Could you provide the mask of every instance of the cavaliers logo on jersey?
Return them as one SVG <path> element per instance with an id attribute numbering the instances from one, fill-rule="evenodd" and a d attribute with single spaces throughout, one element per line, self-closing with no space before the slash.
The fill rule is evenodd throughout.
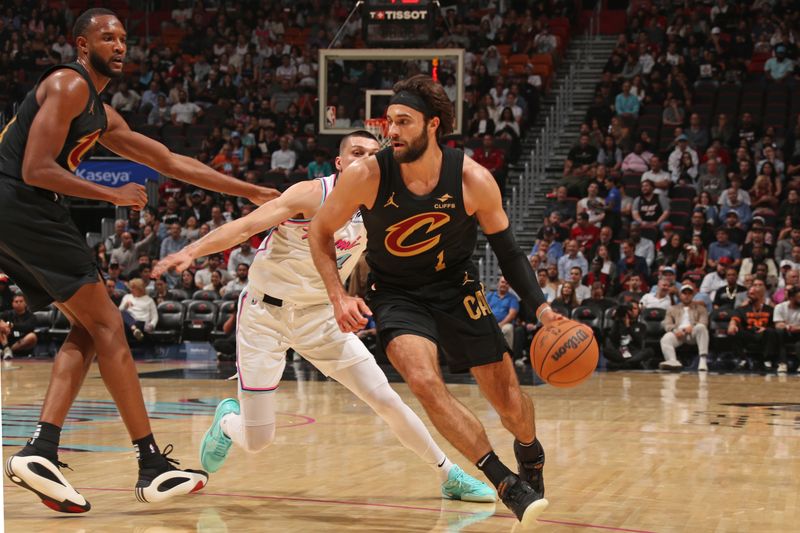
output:
<path id="1" fill-rule="evenodd" d="M 102 132 L 102 129 L 98 129 L 93 132 L 86 135 L 77 141 L 76 146 L 72 149 L 67 157 L 67 163 L 71 171 L 74 172 L 77 168 L 85 156 L 92 148 L 99 138 Z"/>
<path id="2" fill-rule="evenodd" d="M 419 230 L 424 230 L 425 237 L 451 221 L 450 215 L 440 212 L 428 212 L 412 216 L 387 228 L 387 234 L 385 238 L 385 248 L 393 255 L 400 257 L 406 257 L 418 255 L 431 249 L 439 243 L 442 236 L 438 233 L 426 238 L 418 239 L 414 242 L 409 242 L 412 235 Z"/>

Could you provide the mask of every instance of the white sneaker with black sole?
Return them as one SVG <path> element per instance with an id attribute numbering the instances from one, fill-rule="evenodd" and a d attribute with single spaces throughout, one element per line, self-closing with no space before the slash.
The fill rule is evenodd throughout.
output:
<path id="1" fill-rule="evenodd" d="M 6 346 L 3 350 L 2 352 L 2 356 L 3 360 L 9 360 L 13 359 L 13 353 L 10 347 Z"/>
<path id="2" fill-rule="evenodd" d="M 5 474 L 14 483 L 35 493 L 41 500 L 44 505 L 55 511 L 66 513 L 85 513 L 91 509 L 90 503 L 78 492 L 71 485 L 61 473 L 59 467 L 68 467 L 63 463 L 54 463 L 50 460 L 40 455 L 12 455 L 5 464 Z"/>
<path id="3" fill-rule="evenodd" d="M 138 481 L 135 487 L 136 498 L 142 503 L 159 503 L 175 497 L 196 492 L 204 488 L 208 481 L 208 475 L 205 471 L 188 469 L 182 470 L 172 466 L 180 463 L 176 460 L 168 457 L 173 448 L 171 444 L 162 451 L 162 456 L 165 460 L 166 466 L 151 468 L 140 468 Z"/>

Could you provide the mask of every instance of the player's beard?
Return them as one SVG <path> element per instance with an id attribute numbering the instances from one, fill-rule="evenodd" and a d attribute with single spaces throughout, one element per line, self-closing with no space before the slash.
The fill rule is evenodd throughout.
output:
<path id="1" fill-rule="evenodd" d="M 394 158 L 397 163 L 410 163 L 419 159 L 427 150 L 429 143 L 427 134 L 427 130 L 424 126 L 419 136 L 411 140 L 406 146 L 405 152 L 401 154 L 398 154 L 397 150 L 393 150 L 393 154 Z"/>
<path id="2" fill-rule="evenodd" d="M 106 63 L 95 51 L 89 51 L 89 62 L 93 69 L 103 76 L 110 78 L 119 78 L 123 76 L 123 71 L 114 71 L 110 66 L 110 60 Z"/>

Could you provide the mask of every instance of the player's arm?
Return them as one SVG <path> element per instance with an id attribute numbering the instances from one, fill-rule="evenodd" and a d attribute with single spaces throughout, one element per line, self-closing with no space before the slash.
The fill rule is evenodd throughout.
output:
<path id="1" fill-rule="evenodd" d="M 464 160 L 463 180 L 464 200 L 467 213 L 475 215 L 497 258 L 503 274 L 524 303 L 533 307 L 537 319 L 546 324 L 560 317 L 553 311 L 548 304 L 528 259 L 516 242 L 510 227 L 508 219 L 503 207 L 501 193 L 491 173 L 465 155 Z"/>
<path id="2" fill-rule="evenodd" d="M 352 164 L 341 174 L 329 197 L 312 220 L 309 231 L 309 244 L 314 263 L 324 283 L 330 300 L 334 306 L 335 317 L 341 330 L 345 332 L 357 332 L 366 325 L 367 320 L 363 315 L 372 313 L 361 298 L 349 296 L 345 290 L 339 276 L 334 243 L 334 233 L 347 222 L 361 205 L 371 207 L 377 194 L 379 170 L 376 158 L 373 156 Z"/>
<path id="3" fill-rule="evenodd" d="M 255 204 L 260 205 L 276 197 L 280 194 L 277 190 L 257 186 L 220 173 L 195 159 L 172 152 L 163 144 L 132 130 L 118 112 L 109 106 L 105 105 L 108 122 L 108 128 L 99 140 L 101 144 L 118 155 L 145 165 L 167 176 L 213 191 L 247 198 Z"/>
<path id="4" fill-rule="evenodd" d="M 85 79 L 76 72 L 68 69 L 62 69 L 47 77 L 37 89 L 37 97 L 41 98 L 40 108 L 33 119 L 29 132 L 22 163 L 22 179 L 28 185 L 45 189 L 64 195 L 110 202 L 120 206 L 132 206 L 138 209 L 143 208 L 147 201 L 145 189 L 138 184 L 128 184 L 117 189 L 96 184 L 80 178 L 60 166 L 56 161 L 66 141 L 71 123 L 85 109 L 89 96 L 89 86 Z"/>
<path id="5" fill-rule="evenodd" d="M 310 214 L 319 205 L 322 192 L 319 179 L 299 183 L 292 186 L 281 196 L 264 204 L 246 216 L 234 220 L 223 225 L 175 253 L 170 255 L 158 262 L 152 276 L 156 279 L 173 266 L 182 271 L 189 267 L 195 259 L 226 250 L 245 241 L 254 235 L 273 227 L 299 213 Z"/>

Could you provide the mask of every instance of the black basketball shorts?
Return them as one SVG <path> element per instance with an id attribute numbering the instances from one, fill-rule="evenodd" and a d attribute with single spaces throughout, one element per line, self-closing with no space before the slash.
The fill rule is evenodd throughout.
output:
<path id="1" fill-rule="evenodd" d="M 34 188 L 21 181 L 0 175 L 0 267 L 23 292 L 32 311 L 42 309 L 53 301 L 62 302 L 67 300 L 83 285 L 98 281 L 98 270 L 93 254 L 71 218 L 68 209 L 55 200 L 55 194 Z"/>
<path id="2" fill-rule="evenodd" d="M 393 338 L 406 334 L 421 336 L 435 342 L 443 352 L 451 372 L 456 373 L 468 372 L 470 368 L 501 361 L 505 353 L 510 351 L 496 319 L 486 301 L 483 286 L 477 279 L 477 275 L 470 274 L 461 280 L 435 283 L 411 289 L 395 287 L 377 280 L 366 294 L 366 302 L 374 314 L 378 337 L 384 349 Z"/>

